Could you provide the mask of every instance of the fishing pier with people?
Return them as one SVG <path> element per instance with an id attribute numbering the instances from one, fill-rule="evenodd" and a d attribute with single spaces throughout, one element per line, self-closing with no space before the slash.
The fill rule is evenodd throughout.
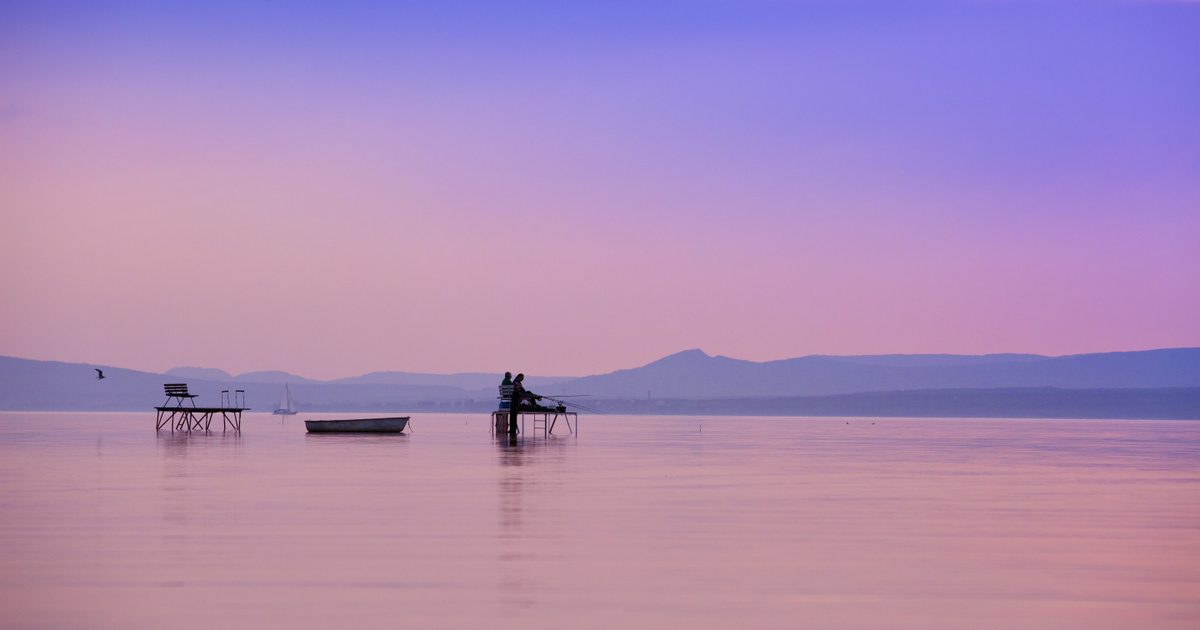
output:
<path id="1" fill-rule="evenodd" d="M 569 395 L 563 395 L 559 398 L 535 394 L 524 388 L 524 374 L 518 374 L 514 379 L 510 372 L 506 372 L 499 389 L 499 406 L 492 413 L 491 427 L 494 435 L 506 434 L 513 436 L 526 433 L 525 424 L 526 416 L 532 420 L 532 430 L 535 436 L 540 429 L 544 438 L 552 434 L 561 417 L 570 434 L 577 438 L 579 433 L 578 413 L 567 409 L 568 405 L 591 411 L 576 403 L 561 400 Z M 553 407 L 541 404 L 540 400 L 550 400 L 557 404 Z"/>

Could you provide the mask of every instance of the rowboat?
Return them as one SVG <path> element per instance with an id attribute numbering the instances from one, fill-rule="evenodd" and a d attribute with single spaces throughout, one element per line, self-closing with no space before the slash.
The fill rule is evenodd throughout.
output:
<path id="1" fill-rule="evenodd" d="M 334 420 L 306 420 L 305 425 L 308 433 L 342 433 L 346 432 L 363 433 L 401 433 L 409 422 L 410 416 L 399 417 L 350 419 Z"/>

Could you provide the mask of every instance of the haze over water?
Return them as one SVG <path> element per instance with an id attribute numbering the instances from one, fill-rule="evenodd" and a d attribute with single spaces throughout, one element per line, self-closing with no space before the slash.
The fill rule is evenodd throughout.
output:
<path id="1" fill-rule="evenodd" d="M 418 415 L 408 436 L 309 436 L 300 420 L 248 415 L 243 434 L 154 434 L 152 414 L 0 413 L 0 625 L 43 627 L 425 627 L 582 628 L 1023 627 L 1195 628 L 1200 618 L 1200 425 L 1189 422 L 1139 421 L 777 418 L 584 417 L 581 437 L 493 441 L 482 415 Z"/>

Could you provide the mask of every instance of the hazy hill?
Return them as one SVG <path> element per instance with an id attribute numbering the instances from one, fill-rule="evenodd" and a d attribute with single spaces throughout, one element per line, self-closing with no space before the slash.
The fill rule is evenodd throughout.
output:
<path id="1" fill-rule="evenodd" d="M 456 388 L 466 390 L 482 390 L 495 388 L 503 375 L 491 373 L 467 373 L 439 374 L 396 371 L 379 371 L 357 376 L 323 381 L 304 377 L 284 371 L 274 370 L 248 372 L 234 376 L 221 369 L 200 367 L 176 367 L 164 373 L 182 379 L 194 379 L 218 382 L 292 384 L 395 385 Z M 543 387 L 570 380 L 575 377 L 550 377 L 528 376 L 526 382 L 529 387 Z"/>
<path id="2" fill-rule="evenodd" d="M 701 399 L 670 399 L 588 400 L 606 413 L 708 416 L 720 415 L 884 417 L 966 417 L 1126 419 L 1139 418 L 1200 420 L 1200 388 L 1116 388 L 1094 389 L 1030 388 L 960 388 L 946 390 L 912 390 L 843 394 L 826 396 Z"/>
<path id="3" fill-rule="evenodd" d="M 154 374 L 110 366 L 49 361 L 38 361 L 9 357 L 0 357 L 0 409 L 17 410 L 113 410 L 151 407 L 164 401 L 162 385 L 166 382 L 194 381 L 172 375 Z M 101 368 L 108 378 L 98 381 L 92 368 Z"/>
<path id="4" fill-rule="evenodd" d="M 174 367 L 163 374 L 170 376 L 176 376 L 183 380 L 192 379 L 196 379 L 218 381 L 226 381 L 233 380 L 234 377 L 227 372 L 223 370 L 215 368 L 195 367 Z"/>
<path id="5" fill-rule="evenodd" d="M 817 355 L 766 362 L 754 362 L 707 354 L 697 349 L 680 352 L 638 368 L 585 377 L 547 388 L 549 392 L 569 390 L 605 398 L 706 398 L 807 396 L 879 391 L 931 389 L 1052 387 L 1061 388 L 1151 388 L 1200 386 L 1200 348 L 1158 350 L 1074 355 L 1055 357 L 1032 355 L 891 355 L 842 357 Z"/>
<path id="6" fill-rule="evenodd" d="M 1109 409 L 1126 417 L 1196 417 L 1200 412 L 1192 409 L 1200 383 L 1200 348 L 1076 355 L 1059 357 L 1006 354 L 977 356 L 951 355 L 810 356 L 762 363 L 708 355 L 698 349 L 677 353 L 641 367 L 580 378 L 530 377 L 530 388 L 541 393 L 567 392 L 592 395 L 586 405 L 651 413 L 726 413 L 730 409 L 760 409 L 762 413 L 816 413 L 835 408 L 848 412 L 861 409 L 880 409 L 879 415 L 902 414 L 981 413 L 998 415 L 1093 414 Z M 329 382 L 315 381 L 284 372 L 254 372 L 233 377 L 219 369 L 177 368 L 164 375 L 114 367 L 0 357 L 0 410 L 147 410 L 163 402 L 162 383 L 186 381 L 200 404 L 217 405 L 221 390 L 245 389 L 248 406 L 267 412 L 279 403 L 283 382 L 288 382 L 301 411 L 338 410 L 400 411 L 407 410 L 484 410 L 495 405 L 499 375 L 478 373 L 440 375 L 399 372 L 380 372 Z M 103 368 L 109 378 L 99 382 L 92 368 Z M 813 399 L 853 394 L 854 398 Z M 896 397 L 897 392 L 924 392 Z"/>
<path id="7" fill-rule="evenodd" d="M 321 381 L 310 379 L 286 372 L 275 370 L 257 371 L 240 374 L 236 377 L 232 377 L 228 380 L 235 380 L 243 382 L 258 383 L 274 383 L 278 384 L 289 383 L 320 383 Z"/>
<path id="8" fill-rule="evenodd" d="M 395 371 L 380 371 L 353 377 L 338 379 L 328 382 L 343 384 L 387 384 L 455 387 L 468 390 L 491 390 L 499 385 L 503 374 L 489 373 L 466 373 L 444 374 L 415 373 Z M 544 387 L 570 380 L 574 377 L 547 377 L 527 376 L 526 381 L 529 388 Z"/>
<path id="9" fill-rule="evenodd" d="M 147 410 L 164 403 L 163 384 L 169 382 L 187 382 L 190 391 L 200 396 L 196 401 L 200 406 L 219 404 L 221 390 L 245 389 L 247 403 L 252 409 L 268 411 L 275 408 L 282 394 L 282 384 L 249 380 L 238 377 L 216 380 L 186 377 L 186 373 L 158 374 L 102 365 L 31 360 L 12 357 L 0 357 L 0 409 L 15 410 Z M 495 399 L 495 392 L 473 392 L 454 387 L 390 384 L 327 384 L 299 379 L 292 382 L 291 390 L 301 409 L 368 409 L 391 410 L 408 408 L 418 403 Z M 107 378 L 98 381 L 93 370 L 97 367 L 104 370 Z M 218 369 L 204 374 L 228 374 Z"/>
<path id="10" fill-rule="evenodd" d="M 310 379 L 282 371 L 274 370 L 248 372 L 234 376 L 223 370 L 215 368 L 197 367 L 175 367 L 163 373 L 169 376 L 177 376 L 183 379 L 194 379 L 221 382 L 262 383 L 317 383 L 322 381 Z"/>

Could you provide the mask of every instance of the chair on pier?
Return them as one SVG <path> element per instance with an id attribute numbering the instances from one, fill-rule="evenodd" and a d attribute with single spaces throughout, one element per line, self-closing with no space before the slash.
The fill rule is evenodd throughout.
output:
<path id="1" fill-rule="evenodd" d="M 498 409 L 493 412 L 493 432 L 502 432 L 507 428 L 512 402 L 512 395 L 514 388 L 513 384 L 499 385 L 499 402 Z"/>
<path id="2" fill-rule="evenodd" d="M 167 400 L 163 407 L 173 399 L 177 401 L 177 406 L 182 407 L 186 399 L 194 408 L 196 403 L 192 400 L 198 396 L 188 392 L 188 387 L 186 383 L 177 383 L 173 384 L 164 384 L 164 388 Z"/>
<path id="3" fill-rule="evenodd" d="M 512 395 L 515 387 L 511 384 L 499 385 L 499 404 L 498 411 L 508 412 L 510 410 L 512 402 Z"/>

